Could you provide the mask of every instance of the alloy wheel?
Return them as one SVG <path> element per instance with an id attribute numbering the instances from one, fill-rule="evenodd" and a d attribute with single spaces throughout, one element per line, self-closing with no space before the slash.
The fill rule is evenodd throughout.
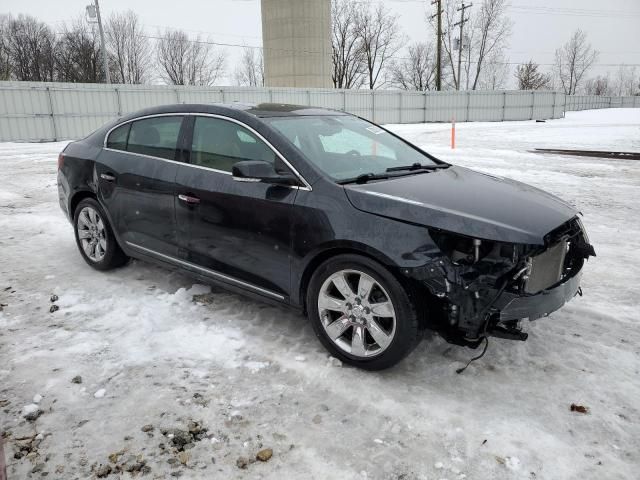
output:
<path id="1" fill-rule="evenodd" d="M 100 262 L 104 258 L 107 248 L 106 232 L 104 223 L 98 211 L 91 207 L 87 206 L 80 211 L 77 222 L 77 232 L 83 251 L 90 260 L 94 262 Z"/>
<path id="2" fill-rule="evenodd" d="M 356 357 L 368 357 L 379 354 L 388 348 L 394 337 L 396 329 L 396 320 L 395 311 L 391 298 L 383 287 L 372 276 L 357 270 L 340 270 L 327 278 L 321 287 L 318 298 L 318 310 L 323 327 L 329 338 L 342 350 Z"/>

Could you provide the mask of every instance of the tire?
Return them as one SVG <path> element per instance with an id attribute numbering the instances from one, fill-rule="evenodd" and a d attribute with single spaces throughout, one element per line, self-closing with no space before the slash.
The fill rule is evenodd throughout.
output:
<path id="1" fill-rule="evenodd" d="M 347 364 L 367 370 L 382 370 L 397 364 L 417 346 L 421 337 L 417 307 L 411 300 L 406 290 L 394 275 L 380 264 L 366 257 L 346 253 L 330 259 L 319 266 L 312 276 L 307 293 L 307 310 L 314 330 L 320 341 L 332 355 Z"/>
<path id="2" fill-rule="evenodd" d="M 93 268 L 103 271 L 119 267 L 125 264 L 128 259 L 118 244 L 104 210 L 95 198 L 85 198 L 78 204 L 74 212 L 74 231 L 77 246 L 84 260 Z"/>

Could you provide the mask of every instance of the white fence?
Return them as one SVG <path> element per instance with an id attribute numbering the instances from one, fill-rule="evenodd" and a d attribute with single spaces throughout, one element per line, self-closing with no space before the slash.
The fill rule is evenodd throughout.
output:
<path id="1" fill-rule="evenodd" d="M 571 96 L 566 96 L 567 100 L 567 111 L 573 111 L 604 108 L 629 108 L 640 107 L 640 96 L 630 96 L 616 97 L 587 95 L 575 95 Z"/>
<path id="2" fill-rule="evenodd" d="M 49 141 L 81 138 L 108 121 L 124 114 L 148 107 L 165 104 L 186 103 L 242 102 L 251 103 L 288 103 L 323 107 L 346 111 L 382 124 L 434 122 L 498 121 L 560 118 L 565 111 L 616 106 L 640 106 L 640 97 L 570 97 L 558 92 L 542 91 L 494 91 L 430 92 L 312 89 L 255 88 L 245 87 L 203 87 L 85 84 L 27 82 L 0 82 L 0 141 Z"/>

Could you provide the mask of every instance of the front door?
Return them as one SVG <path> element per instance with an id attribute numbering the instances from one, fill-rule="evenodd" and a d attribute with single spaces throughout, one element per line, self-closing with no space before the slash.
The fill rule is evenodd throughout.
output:
<path id="1" fill-rule="evenodd" d="M 237 182 L 231 175 L 232 166 L 242 160 L 259 160 L 273 162 L 276 168 L 285 168 L 273 150 L 249 129 L 234 121 L 216 117 L 195 116 L 192 120 L 192 135 L 189 162 L 178 166 L 176 189 L 179 199 L 176 205 L 176 221 L 185 261 L 205 269 L 201 271 L 218 279 L 273 298 L 284 299 L 290 295 L 291 212 L 297 189 L 256 182 Z"/>
<path id="2" fill-rule="evenodd" d="M 107 140 L 107 146 L 101 153 L 96 164 L 96 175 L 102 200 L 108 211 L 121 241 L 131 247 L 151 253 L 158 253 L 176 257 L 178 252 L 175 218 L 175 183 L 179 154 L 178 147 L 183 117 L 179 116 L 157 116 L 127 123 L 112 131 Z"/>

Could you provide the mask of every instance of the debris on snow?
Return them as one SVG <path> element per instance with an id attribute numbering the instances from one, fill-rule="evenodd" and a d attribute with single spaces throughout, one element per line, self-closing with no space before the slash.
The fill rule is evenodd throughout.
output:
<path id="1" fill-rule="evenodd" d="M 97 398 L 102 398 L 104 397 L 106 393 L 106 389 L 100 389 L 94 393 L 94 397 Z"/>
<path id="2" fill-rule="evenodd" d="M 112 470 L 111 466 L 107 464 L 108 465 L 101 465 L 96 469 L 95 473 L 98 478 L 103 478 L 108 476 L 112 471 Z"/>
<path id="3" fill-rule="evenodd" d="M 24 406 L 22 410 L 22 414 L 25 419 L 32 422 L 36 420 L 41 415 L 44 413 L 37 404 L 34 403 Z"/>
<path id="4" fill-rule="evenodd" d="M 178 459 L 182 465 L 187 465 L 191 457 L 189 453 L 186 451 L 182 451 L 178 453 Z"/>
<path id="5" fill-rule="evenodd" d="M 240 456 L 236 461 L 236 466 L 241 469 L 246 469 L 248 466 L 250 462 L 248 458 L 243 456 Z"/>
<path id="6" fill-rule="evenodd" d="M 81 384 L 82 382 L 82 377 L 78 375 L 74 377 L 73 377 L 71 381 L 71 383 L 77 384 Z"/>
<path id="7" fill-rule="evenodd" d="M 261 450 L 257 453 L 256 458 L 256 459 L 262 461 L 262 462 L 266 462 L 271 458 L 273 454 L 273 450 L 271 448 L 268 448 Z"/>
<path id="8" fill-rule="evenodd" d="M 170 440 L 171 445 L 179 452 L 193 448 L 196 442 L 198 442 L 206 438 L 208 429 L 204 427 L 198 422 L 190 421 L 186 430 L 176 428 L 174 429 L 161 429 L 161 433 Z"/>
<path id="9" fill-rule="evenodd" d="M 118 463 L 119 458 L 125 453 L 125 450 L 120 450 L 120 451 L 112 453 L 108 456 L 110 462 L 114 464 Z"/>
<path id="10" fill-rule="evenodd" d="M 444 464 L 441 462 L 436 462 L 434 465 L 435 468 L 439 470 L 444 468 Z"/>
<path id="11" fill-rule="evenodd" d="M 582 413 L 580 414 L 585 414 L 589 413 L 589 408 L 585 406 L 572 403 L 570 406 L 570 411 L 573 412 Z"/>
<path id="12" fill-rule="evenodd" d="M 43 397 L 39 394 L 36 394 L 33 398 L 33 403 L 37 404 L 41 401 Z"/>

